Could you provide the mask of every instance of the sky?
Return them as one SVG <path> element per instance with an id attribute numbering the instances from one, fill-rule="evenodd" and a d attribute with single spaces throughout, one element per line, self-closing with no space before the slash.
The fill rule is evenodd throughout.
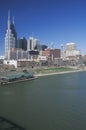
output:
<path id="1" fill-rule="evenodd" d="M 50 47 L 53 42 L 53 48 L 61 48 L 61 44 L 63 44 L 65 48 L 66 43 L 72 42 L 76 43 L 78 49 L 84 54 L 86 54 L 86 0 L 0 0 L 0 55 L 3 55 L 4 53 L 4 38 L 6 33 L 7 25 L 8 14 L 8 10 L 10 10 L 11 19 L 11 21 L 14 16 L 15 26 L 18 38 L 22 37 L 23 36 L 27 38 L 25 39 L 29 39 L 30 36 L 32 36 L 39 39 L 42 44 L 45 44 L 49 46 Z"/>

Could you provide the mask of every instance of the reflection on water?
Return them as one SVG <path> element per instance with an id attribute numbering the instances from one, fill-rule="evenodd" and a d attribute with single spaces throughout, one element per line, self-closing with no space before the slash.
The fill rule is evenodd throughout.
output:
<path id="1" fill-rule="evenodd" d="M 84 130 L 86 127 L 86 100 L 86 81 L 85 83 L 86 72 L 80 72 L 78 73 L 72 73 L 68 74 L 56 75 L 51 76 L 41 77 L 38 79 L 28 82 L 19 83 L 11 85 L 7 87 L 1 87 L 0 90 L 0 115 L 5 117 L 20 125 L 21 125 L 28 130 L 28 129 L 33 130 L 65 130 L 63 129 L 70 130 Z"/>

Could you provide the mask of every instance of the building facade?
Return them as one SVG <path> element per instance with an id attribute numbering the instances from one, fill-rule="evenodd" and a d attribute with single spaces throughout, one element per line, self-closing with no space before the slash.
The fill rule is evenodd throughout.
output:
<path id="1" fill-rule="evenodd" d="M 28 55 L 29 55 L 27 51 L 21 49 L 15 48 L 13 48 L 10 52 L 10 57 L 11 61 L 13 58 L 13 60 L 24 59 L 28 59 Z"/>

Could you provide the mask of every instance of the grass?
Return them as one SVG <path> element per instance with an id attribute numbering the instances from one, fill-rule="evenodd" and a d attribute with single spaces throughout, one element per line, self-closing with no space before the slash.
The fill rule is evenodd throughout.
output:
<path id="1" fill-rule="evenodd" d="M 59 72 L 72 71 L 73 69 L 72 68 L 64 67 L 60 67 L 58 68 L 53 68 L 41 69 L 36 69 L 36 73 L 52 73 Z"/>

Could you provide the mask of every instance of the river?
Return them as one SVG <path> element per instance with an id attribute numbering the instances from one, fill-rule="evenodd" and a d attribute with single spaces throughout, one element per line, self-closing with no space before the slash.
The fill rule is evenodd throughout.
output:
<path id="1" fill-rule="evenodd" d="M 4 87 L 0 87 L 0 116 L 6 117 L 8 119 L 20 125 L 28 130 L 85 130 L 86 128 L 86 72 L 76 72 L 78 73 L 73 73 L 56 75 L 50 76 L 40 77 L 37 79 L 32 81 L 28 81 L 21 83 L 11 84 Z"/>

